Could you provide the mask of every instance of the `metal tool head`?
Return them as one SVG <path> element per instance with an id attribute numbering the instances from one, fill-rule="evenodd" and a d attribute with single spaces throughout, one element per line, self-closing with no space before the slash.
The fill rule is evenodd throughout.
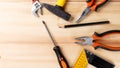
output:
<path id="1" fill-rule="evenodd" d="M 85 36 L 76 38 L 74 38 L 80 42 L 76 42 L 74 43 L 85 45 L 92 45 L 93 43 L 93 38 L 91 37 Z"/>
<path id="2" fill-rule="evenodd" d="M 90 6 L 89 8 L 88 6 L 83 12 L 81 16 L 77 19 L 76 23 L 78 23 L 84 19 L 91 10 Z"/>
<path id="3" fill-rule="evenodd" d="M 33 1 L 32 10 L 33 15 L 37 17 L 39 17 L 38 14 L 39 12 L 42 16 L 42 4 L 37 0 L 35 1 Z"/>

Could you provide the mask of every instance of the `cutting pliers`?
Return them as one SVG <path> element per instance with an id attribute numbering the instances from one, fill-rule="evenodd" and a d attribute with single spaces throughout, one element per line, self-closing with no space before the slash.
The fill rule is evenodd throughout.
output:
<path id="1" fill-rule="evenodd" d="M 39 12 L 42 16 L 42 9 L 43 5 L 38 1 L 40 0 L 32 0 L 32 12 L 34 16 L 39 17 L 38 14 Z"/>
<path id="2" fill-rule="evenodd" d="M 95 1 L 96 3 L 96 0 L 88 0 L 86 1 L 87 3 L 87 8 L 83 11 L 82 15 L 78 18 L 76 22 L 79 23 L 83 18 L 84 20 L 85 16 L 87 16 L 90 11 L 97 11 L 99 7 L 103 6 L 104 4 L 108 2 L 108 0 L 102 0 L 98 3 L 96 5 Z"/>
<path id="3" fill-rule="evenodd" d="M 76 38 L 74 38 L 80 42 L 76 42 L 77 44 L 86 45 L 92 45 L 95 49 L 100 48 L 101 48 L 113 51 L 120 51 L 120 45 L 119 43 L 117 47 L 115 46 L 111 46 L 103 44 L 99 42 L 97 42 L 104 38 L 110 36 L 114 34 L 120 34 L 120 30 L 111 30 L 109 31 L 104 32 L 100 34 L 99 35 L 96 31 L 92 36 L 92 37 L 85 36 Z"/>

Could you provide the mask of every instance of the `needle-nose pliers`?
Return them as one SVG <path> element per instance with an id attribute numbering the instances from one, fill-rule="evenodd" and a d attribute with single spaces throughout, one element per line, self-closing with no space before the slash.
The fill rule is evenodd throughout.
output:
<path id="1" fill-rule="evenodd" d="M 104 4 L 108 2 L 108 0 L 102 0 L 96 4 L 96 2 L 95 4 L 96 0 L 88 0 L 86 1 L 87 3 L 87 8 L 83 11 L 82 15 L 78 18 L 76 22 L 79 23 L 83 18 L 84 20 L 85 16 L 87 16 L 90 11 L 97 11 L 98 9 L 99 8 L 104 5 Z"/>

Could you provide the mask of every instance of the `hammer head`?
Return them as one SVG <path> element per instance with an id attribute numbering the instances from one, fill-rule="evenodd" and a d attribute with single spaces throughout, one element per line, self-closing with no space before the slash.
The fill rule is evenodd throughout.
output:
<path id="1" fill-rule="evenodd" d="M 63 10 L 63 8 L 56 5 L 57 6 L 53 6 L 45 3 L 42 5 L 51 12 L 56 15 L 62 18 L 63 19 L 68 21 L 71 17 L 71 15 Z"/>

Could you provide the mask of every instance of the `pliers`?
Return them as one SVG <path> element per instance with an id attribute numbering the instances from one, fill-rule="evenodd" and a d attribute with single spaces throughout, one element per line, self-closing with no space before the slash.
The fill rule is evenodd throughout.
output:
<path id="1" fill-rule="evenodd" d="M 85 36 L 76 38 L 74 38 L 80 42 L 76 42 L 77 44 L 86 45 L 92 45 L 95 49 L 100 48 L 101 48 L 113 51 L 120 51 L 120 43 L 119 45 L 118 43 L 119 46 L 115 47 L 117 46 L 111 46 L 103 44 L 99 42 L 97 41 L 99 41 L 103 38 L 110 36 L 114 34 L 120 34 L 120 30 L 109 30 L 111 31 L 107 31 L 100 34 L 96 32 L 92 35 L 92 37 Z"/>
<path id="2" fill-rule="evenodd" d="M 88 15 L 90 11 L 97 11 L 99 7 L 103 6 L 104 4 L 108 2 L 108 0 L 101 0 L 101 2 L 100 2 L 96 4 L 95 5 L 96 0 L 89 0 L 85 1 L 87 2 L 87 8 L 83 11 L 82 15 L 78 18 L 76 22 L 79 23 L 82 19 L 86 18 L 84 17 Z"/>
<path id="3" fill-rule="evenodd" d="M 43 7 L 42 3 L 39 2 L 39 0 L 32 0 L 32 12 L 34 16 L 39 17 L 38 14 L 39 12 L 42 16 L 43 13 L 42 12 L 42 7 Z"/>

